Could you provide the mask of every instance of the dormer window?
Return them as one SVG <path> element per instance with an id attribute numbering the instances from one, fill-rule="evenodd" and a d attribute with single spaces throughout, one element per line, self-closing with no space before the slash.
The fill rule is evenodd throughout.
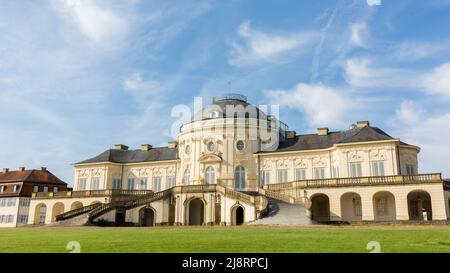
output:
<path id="1" fill-rule="evenodd" d="M 6 188 L 5 186 L 0 186 L 0 192 L 4 192 Z"/>
<path id="2" fill-rule="evenodd" d="M 18 190 L 18 185 L 14 185 L 13 190 L 13 192 L 17 192 Z"/>
<path id="3" fill-rule="evenodd" d="M 210 114 L 210 118 L 219 118 L 220 113 L 218 112 L 220 111 L 215 110 L 213 111 L 211 111 Z"/>

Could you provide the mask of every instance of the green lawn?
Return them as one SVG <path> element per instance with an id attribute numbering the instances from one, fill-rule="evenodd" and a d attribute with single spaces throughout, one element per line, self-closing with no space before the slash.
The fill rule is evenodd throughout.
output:
<path id="1" fill-rule="evenodd" d="M 382 252 L 450 252 L 450 226 L 442 225 L 429 226 L 379 225 L 367 226 L 319 226 L 309 227 L 263 226 L 219 227 L 158 227 L 150 228 L 122 227 L 118 228 L 84 227 L 31 227 L 11 229 L 0 229 L 0 252 L 69 252 L 66 248 L 67 243 L 71 241 L 78 241 L 81 245 L 81 252 L 364 252 L 368 252 L 365 247 L 369 241 L 376 241 L 380 243 Z"/>

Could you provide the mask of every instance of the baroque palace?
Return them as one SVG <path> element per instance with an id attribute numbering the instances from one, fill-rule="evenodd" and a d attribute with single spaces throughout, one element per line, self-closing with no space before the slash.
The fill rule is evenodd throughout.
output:
<path id="1" fill-rule="evenodd" d="M 247 102 L 247 98 L 236 93 L 217 98 L 192 117 L 191 121 L 181 126 L 176 141 L 169 142 L 167 147 L 154 147 L 146 143 L 134 150 L 120 144 L 94 157 L 74 164 L 74 189 L 66 188 L 66 184 L 50 174 L 47 170 L 33 171 L 50 175 L 53 182 L 33 180 L 26 183 L 27 176 L 17 180 L 5 179 L 18 172 L 6 170 L 0 174 L 0 214 L 4 214 L 2 204 L 15 201 L 8 216 L 21 219 L 8 219 L 10 226 L 48 224 L 78 225 L 107 223 L 148 226 L 159 225 L 214 225 L 267 224 L 310 224 L 324 222 L 431 221 L 447 220 L 450 216 L 450 181 L 443 179 L 439 173 L 418 174 L 420 147 L 405 143 L 364 121 L 357 122 L 345 131 L 330 131 L 326 128 L 319 128 L 315 134 L 298 135 L 279 120 Z M 12 188 L 12 183 L 20 188 L 28 185 L 29 197 L 17 188 Z"/>

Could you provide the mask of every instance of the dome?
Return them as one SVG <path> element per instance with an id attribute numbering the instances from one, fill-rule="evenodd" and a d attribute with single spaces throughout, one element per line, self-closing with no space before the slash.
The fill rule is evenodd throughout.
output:
<path id="1" fill-rule="evenodd" d="M 253 118 L 263 119 L 267 120 L 267 115 L 257 107 L 252 105 L 247 102 L 247 97 L 243 95 L 239 94 L 232 93 L 228 93 L 218 97 L 213 98 L 212 104 L 208 105 L 203 108 L 201 112 L 195 114 L 194 120 L 202 120 L 218 118 L 226 118 L 236 116 L 240 118 L 248 117 Z"/>

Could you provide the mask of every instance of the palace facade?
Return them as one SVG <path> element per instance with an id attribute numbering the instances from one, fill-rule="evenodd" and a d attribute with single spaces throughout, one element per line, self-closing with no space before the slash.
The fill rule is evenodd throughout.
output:
<path id="1" fill-rule="evenodd" d="M 74 164 L 73 190 L 38 192 L 32 194 L 29 211 L 28 224 L 59 224 L 74 225 L 107 222 L 148 226 L 159 225 L 237 225 L 245 223 L 262 224 L 298 224 L 340 221 L 344 222 L 373 221 L 428 221 L 445 220 L 449 218 L 450 187 L 440 174 L 420 174 L 418 158 L 420 147 L 405 143 L 364 121 L 357 122 L 348 129 L 341 131 L 331 131 L 327 128 L 319 128 L 315 134 L 297 134 L 273 116 L 248 103 L 243 95 L 229 94 L 223 97 L 215 98 L 212 103 L 193 115 L 192 120 L 181 127 L 176 141 L 169 142 L 166 147 L 154 147 L 148 144 L 141 145 L 140 149 L 130 149 L 125 145 L 120 144 L 96 156 Z"/>

